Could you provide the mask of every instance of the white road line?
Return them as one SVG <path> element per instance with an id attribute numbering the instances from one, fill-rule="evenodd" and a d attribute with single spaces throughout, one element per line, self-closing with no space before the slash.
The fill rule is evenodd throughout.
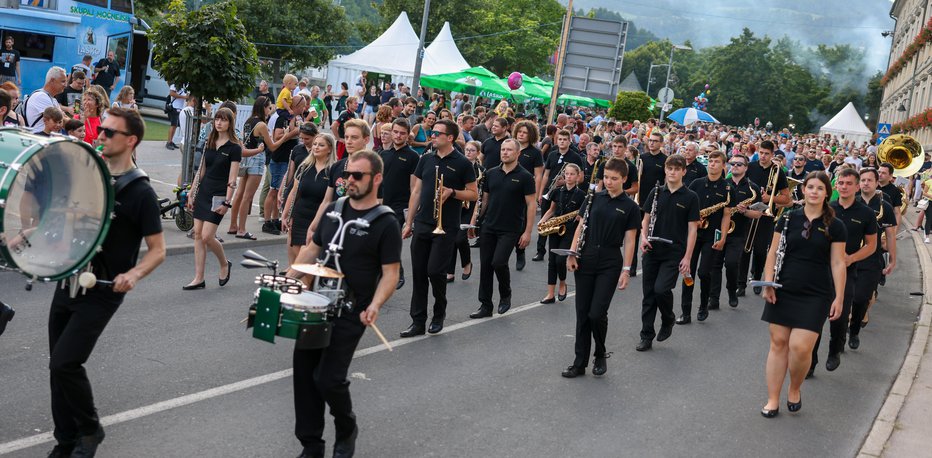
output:
<path id="1" fill-rule="evenodd" d="M 104 417 L 100 420 L 103 426 L 115 425 L 183 406 L 214 398 L 286 378 L 292 375 L 292 368 L 209 389 L 115 414 Z M 51 432 L 46 432 L 0 444 L 0 455 L 6 454 L 53 441 L 54 437 Z M 533 302 L 512 309 L 509 313 L 478 320 L 471 320 L 459 323 L 446 327 L 444 333 L 448 333 L 534 309 L 543 305 L 539 302 Z M 353 359 L 381 352 L 387 349 L 382 343 L 356 352 Z M 419 337 L 391 341 L 392 346 L 396 348 L 426 339 L 435 338 L 434 336 L 424 335 Z M 576 295 L 575 291 L 567 294 L 568 298 Z"/>

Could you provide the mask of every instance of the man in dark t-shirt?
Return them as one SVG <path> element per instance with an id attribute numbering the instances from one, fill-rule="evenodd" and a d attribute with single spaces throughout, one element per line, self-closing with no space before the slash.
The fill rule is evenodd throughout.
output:
<path id="1" fill-rule="evenodd" d="M 114 90 L 121 74 L 119 65 L 115 60 L 115 55 L 113 51 L 108 51 L 106 59 L 101 59 L 95 66 L 95 70 L 97 74 L 93 84 L 99 85 L 110 91 Z"/>
<path id="2" fill-rule="evenodd" d="M 9 81 L 19 86 L 23 83 L 21 81 L 20 62 L 20 52 L 13 48 L 14 40 L 12 36 L 8 35 L 4 40 L 4 47 L 0 53 L 0 83 Z"/>

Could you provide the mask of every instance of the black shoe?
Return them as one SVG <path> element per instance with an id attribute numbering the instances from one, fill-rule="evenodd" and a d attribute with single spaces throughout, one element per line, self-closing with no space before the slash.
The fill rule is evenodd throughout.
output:
<path id="1" fill-rule="evenodd" d="M 561 294 L 558 293 L 557 298 L 561 302 L 565 300 L 567 296 L 567 293 L 565 292 Z"/>
<path id="2" fill-rule="evenodd" d="M 532 259 L 532 261 L 536 262 L 543 261 L 544 257 L 544 253 L 542 253 L 538 252 Z"/>
<path id="3" fill-rule="evenodd" d="M 280 235 L 281 231 L 277 229 L 272 221 L 267 221 L 263 223 L 261 230 L 263 233 L 267 233 L 273 235 Z"/>
<path id="4" fill-rule="evenodd" d="M 717 301 L 710 301 L 708 306 L 707 309 L 708 310 L 718 310 L 720 309 L 720 305 L 719 301 L 715 300 Z"/>
<path id="5" fill-rule="evenodd" d="M 399 276 L 399 279 L 396 286 L 396 290 L 400 290 L 405 284 L 405 279 L 403 276 Z"/>
<path id="6" fill-rule="evenodd" d="M 98 429 L 94 434 L 86 436 L 81 436 L 78 440 L 70 456 L 72 458 L 91 458 L 95 456 L 99 444 L 104 440 L 105 436 L 104 430 L 99 426 Z"/>
<path id="7" fill-rule="evenodd" d="M 791 403 L 788 399 L 786 404 L 787 406 L 788 411 L 793 412 L 797 412 L 801 409 L 802 405 L 801 396 L 799 401 L 795 403 Z"/>
<path id="8" fill-rule="evenodd" d="M 826 370 L 830 371 L 834 371 L 839 367 L 840 363 L 840 356 L 837 354 L 829 354 L 825 364 Z"/>
<path id="9" fill-rule="evenodd" d="M 427 332 L 431 334 L 436 334 L 442 331 L 443 327 L 443 320 L 435 320 L 437 319 L 433 320 L 428 328 Z"/>
<path id="10" fill-rule="evenodd" d="M 762 407 L 761 414 L 764 418 L 772 418 L 776 417 L 779 413 L 779 408 L 778 408 L 770 410 L 763 408 Z"/>
<path id="11" fill-rule="evenodd" d="M 201 282 L 196 284 L 183 286 L 181 290 L 187 291 L 200 289 L 204 289 L 206 286 L 205 280 Z"/>
<path id="12" fill-rule="evenodd" d="M 859 348 L 860 343 L 859 336 L 853 334 L 849 336 L 848 345 L 852 350 L 855 350 Z M 0 333 L 2 333 L 2 330 L 0 330 Z"/>
<path id="13" fill-rule="evenodd" d="M 543 304 L 551 304 L 555 303 L 556 299 L 555 297 L 549 297 L 551 298 L 546 298 L 541 300 L 540 303 Z"/>
<path id="14" fill-rule="evenodd" d="M 448 275 L 446 279 L 446 281 L 449 285 L 449 283 L 454 283 L 455 281 L 455 276 Z"/>
<path id="15" fill-rule="evenodd" d="M 635 350 L 641 352 L 649 350 L 652 348 L 652 341 L 648 339 L 641 339 L 639 343 L 638 343 Z"/>
<path id="16" fill-rule="evenodd" d="M 73 445 L 66 446 L 61 444 L 57 444 L 49 453 L 46 458 L 68 458 L 71 454 L 74 447 Z"/>
<path id="17" fill-rule="evenodd" d="M 335 443 L 333 451 L 333 458 L 350 458 L 354 456 L 355 450 L 355 443 L 358 436 L 358 427 L 356 427 L 349 437 Z"/>
<path id="18" fill-rule="evenodd" d="M 672 335 L 673 325 L 669 326 L 661 326 L 656 339 L 659 342 L 665 341 L 667 339 Z"/>
<path id="19" fill-rule="evenodd" d="M 469 264 L 470 268 L 470 272 L 469 273 L 465 273 L 465 272 L 461 274 L 461 279 L 465 281 L 466 280 L 468 280 L 471 276 L 473 267 L 471 263 Z"/>
<path id="20" fill-rule="evenodd" d="M 745 297 L 746 295 L 746 289 L 744 288 L 741 288 L 737 289 L 735 296 L 738 297 Z"/>
<path id="21" fill-rule="evenodd" d="M 273 220 L 273 224 L 275 229 L 279 231 L 283 230 L 282 229 L 282 225 L 281 220 Z"/>
<path id="22" fill-rule="evenodd" d="M 524 253 L 518 253 L 516 256 L 517 260 L 516 261 L 516 270 L 518 271 L 522 271 L 526 265 L 526 261 Z"/>
<path id="23" fill-rule="evenodd" d="M 731 296 L 733 295 L 729 295 L 729 306 L 733 308 L 737 307 L 739 303 L 738 297 L 737 295 Z"/>
<path id="24" fill-rule="evenodd" d="M 469 318 L 473 319 L 477 319 L 491 317 L 493 314 L 491 308 L 488 308 L 481 306 L 476 311 L 469 315 Z"/>
<path id="25" fill-rule="evenodd" d="M 806 375 L 805 379 L 809 379 L 813 377 L 814 377 L 814 375 L 815 365 L 812 365 Z"/>
<path id="26" fill-rule="evenodd" d="M 225 286 L 229 281 L 231 276 L 232 268 L 232 263 L 229 259 L 227 262 L 228 272 L 225 278 L 219 279 L 219 286 Z"/>
<path id="27" fill-rule="evenodd" d="M 320 445 L 310 446 L 304 447 L 302 452 L 297 458 L 325 458 L 325 445 L 321 444 Z"/>
<path id="28" fill-rule="evenodd" d="M 681 325 L 690 324 L 691 322 L 691 316 L 689 315 L 683 314 L 678 317 L 675 321 L 676 324 Z M 666 339 L 662 339 L 658 338 L 658 342 Z"/>
<path id="29" fill-rule="evenodd" d="M 708 317 L 709 313 L 708 311 L 710 307 L 705 308 L 701 307 L 700 307 L 697 313 L 697 320 L 701 322 L 706 320 Z"/>
<path id="30" fill-rule="evenodd" d="M 408 338 L 426 334 L 425 333 L 425 328 L 423 324 L 420 325 L 412 323 L 408 328 L 400 333 L 400 337 L 404 338 Z"/>
<path id="31" fill-rule="evenodd" d="M 511 307 L 510 298 L 507 300 L 502 300 L 499 305 L 498 310 L 498 314 L 503 314 L 507 312 L 510 308 Z"/>
<path id="32" fill-rule="evenodd" d="M 15 310 L 9 306 L 1 302 L 0 303 L 0 336 L 4 332 L 8 322 L 11 321 L 15 314 Z"/>
<path id="33" fill-rule="evenodd" d="M 762 287 L 758 286 L 753 287 L 753 289 L 754 295 L 760 295 L 762 291 Z"/>
<path id="34" fill-rule="evenodd" d="M 574 365 L 571 365 L 561 373 L 561 376 L 567 378 L 574 378 L 585 374 L 585 367 L 578 367 Z"/>
<path id="35" fill-rule="evenodd" d="M 606 361 L 608 355 L 600 357 L 595 357 L 593 363 L 592 374 L 596 376 L 601 376 L 605 374 L 607 370 L 607 366 Z"/>
<path id="36" fill-rule="evenodd" d="M 886 278 L 886 276 L 882 274 L 879 281 L 879 285 L 881 286 L 885 286 Z"/>

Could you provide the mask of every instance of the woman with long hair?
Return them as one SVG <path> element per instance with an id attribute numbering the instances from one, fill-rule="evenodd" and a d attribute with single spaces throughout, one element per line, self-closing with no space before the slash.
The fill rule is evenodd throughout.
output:
<path id="1" fill-rule="evenodd" d="M 99 134 L 98 129 L 101 124 L 101 119 L 102 111 L 106 106 L 97 91 L 87 90 L 83 96 L 81 106 L 81 117 L 85 127 L 85 134 L 83 141 L 89 144 L 94 145 L 98 138 Z"/>
<path id="2" fill-rule="evenodd" d="M 869 153 L 866 158 L 865 162 L 863 163 L 862 167 L 868 167 L 876 169 L 879 168 L 879 164 L 877 160 L 877 157 L 875 153 Z"/>
<path id="3" fill-rule="evenodd" d="M 135 99 L 135 92 L 132 86 L 126 84 L 119 92 L 117 96 L 117 100 L 113 102 L 111 108 L 122 108 L 136 110 L 138 109 Z"/>
<path id="4" fill-rule="evenodd" d="M 447 271 L 447 282 L 451 283 L 455 281 L 455 271 L 457 251 L 460 257 L 462 270 L 461 278 L 465 281 L 470 277 L 473 269 L 467 229 L 460 229 L 456 236 L 453 254 L 450 260 Z M 481 143 L 477 141 L 471 141 L 466 143 L 464 150 L 465 156 L 472 164 L 477 177 L 485 173 L 479 160 L 481 148 Z M 461 224 L 469 224 L 476 206 L 476 201 L 464 201 L 464 206 L 461 206 L 460 213 L 460 218 Z"/>
<path id="5" fill-rule="evenodd" d="M 362 97 L 362 107 L 363 119 L 371 126 L 375 119 L 376 112 L 379 108 L 380 102 L 380 98 L 377 87 L 375 85 L 371 85 L 367 94 Z"/>
<path id="6" fill-rule="evenodd" d="M 375 117 L 375 122 L 372 126 L 372 132 L 381 132 L 380 128 L 387 123 L 389 126 L 392 122 L 392 108 L 387 105 L 379 105 L 378 111 Z M 380 151 L 386 146 L 391 146 L 389 145 L 384 145 L 380 136 L 373 136 L 374 151 Z"/>
<path id="7" fill-rule="evenodd" d="M 284 207 L 282 218 L 283 229 L 288 231 L 289 235 L 288 251 L 289 265 L 293 263 L 299 251 L 309 241 L 309 226 L 326 194 L 329 183 L 330 166 L 336 161 L 336 140 L 331 134 L 321 133 L 315 137 L 311 146 L 311 152 L 296 169 L 295 176 L 295 192 L 290 192 Z"/>
<path id="8" fill-rule="evenodd" d="M 242 148 L 240 141 L 233 133 L 235 122 L 235 114 L 229 108 L 219 108 L 214 118 L 214 127 L 208 137 L 200 168 L 188 204 L 193 211 L 195 221 L 194 228 L 195 277 L 183 290 L 205 289 L 205 269 L 207 250 L 211 251 L 216 257 L 220 265 L 220 274 L 219 285 L 224 286 L 230 279 L 232 264 L 226 257 L 222 246 L 215 238 L 218 227 L 227 211 L 232 207 L 231 200 L 236 187 L 236 181 L 241 160 Z"/>
<path id="9" fill-rule="evenodd" d="M 101 105 L 101 118 L 104 119 L 107 117 L 106 112 L 110 105 L 110 99 L 109 92 L 101 86 L 94 84 L 90 85 L 85 93 L 88 91 L 92 91 L 96 92 L 99 96 Z"/>
<path id="10" fill-rule="evenodd" d="M 431 135 L 433 127 L 437 120 L 437 114 L 430 110 L 425 116 L 423 122 L 415 125 L 412 129 L 410 135 L 411 139 L 410 144 L 412 148 L 420 155 L 422 155 L 426 152 L 431 141 Z"/>
<path id="11" fill-rule="evenodd" d="M 275 109 L 272 100 L 264 96 L 259 96 L 254 103 L 251 115 L 244 125 L 243 133 L 244 141 L 243 159 L 241 167 L 244 171 L 243 178 L 236 190 L 232 204 L 231 211 L 232 215 L 228 234 L 234 234 L 238 238 L 256 240 L 256 236 L 246 231 L 246 224 L 248 211 L 265 171 L 265 149 L 273 151 L 286 141 L 298 135 L 298 130 L 288 131 L 276 142 L 272 140 L 270 130 L 267 124 L 268 118 Z"/>
<path id="12" fill-rule="evenodd" d="M 0 88 L 6 91 L 11 96 L 11 104 L 5 119 L 0 120 L 4 126 L 24 126 L 25 122 L 22 117 L 17 114 L 14 110 L 20 102 L 20 92 L 18 87 L 12 81 L 7 81 L 0 84 Z"/>
<path id="13" fill-rule="evenodd" d="M 831 184 L 828 175 L 820 171 L 808 173 L 803 182 L 804 206 L 798 210 L 787 211 L 776 224 L 763 274 L 765 281 L 776 281 L 782 288 L 764 287 L 762 293 L 765 303 L 762 320 L 769 322 L 770 347 L 766 363 L 766 378 L 769 398 L 760 412 L 765 418 L 774 418 L 779 412 L 780 395 L 788 371 L 790 378 L 787 394 L 787 410 L 797 412 L 802 405 L 800 388 L 810 368 L 813 349 L 826 319 L 835 320 L 842 315 L 846 274 L 845 249 L 847 234 L 844 223 L 836 218 L 829 204 Z M 780 251 L 781 267 L 776 271 L 776 260 Z"/>
<path id="14" fill-rule="evenodd" d="M 551 205 L 541 217 L 540 222 L 575 211 L 579 211 L 586 197 L 586 191 L 580 189 L 577 185 L 582 177 L 582 169 L 576 164 L 568 163 L 564 171 L 565 185 L 555 190 L 550 199 Z M 547 293 L 540 302 L 544 304 L 554 303 L 557 297 L 560 301 L 564 301 L 567 295 L 566 270 L 566 258 L 552 252 L 548 252 Z M 547 236 L 550 249 L 568 249 L 574 241 L 573 237 L 576 231 L 577 220 L 573 218 L 565 223 L 565 230 L 564 234 L 555 233 Z M 557 290 L 557 283 L 559 279 L 559 290 Z"/>
<path id="15" fill-rule="evenodd" d="M 347 82 L 340 82 L 341 90 L 335 94 L 336 99 L 337 97 L 337 102 L 335 110 L 336 112 L 336 116 L 339 117 L 342 112 L 346 110 L 346 101 L 349 96 L 349 91 Z"/>

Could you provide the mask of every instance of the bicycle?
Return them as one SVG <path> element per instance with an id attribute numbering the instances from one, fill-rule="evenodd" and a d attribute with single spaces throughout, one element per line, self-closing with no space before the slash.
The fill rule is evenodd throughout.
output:
<path id="1" fill-rule="evenodd" d="M 185 232 L 190 231 L 194 225 L 194 221 L 193 214 L 185 208 L 188 198 L 188 194 L 190 187 L 187 183 L 174 188 L 175 200 L 173 201 L 169 198 L 163 198 L 159 200 L 161 219 L 173 219 L 178 229 Z"/>

